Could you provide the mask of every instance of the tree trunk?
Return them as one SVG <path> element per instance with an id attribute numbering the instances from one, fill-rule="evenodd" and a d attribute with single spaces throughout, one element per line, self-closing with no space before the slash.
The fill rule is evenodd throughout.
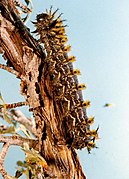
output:
<path id="1" fill-rule="evenodd" d="M 62 128 L 62 113 L 60 107 L 53 96 L 53 92 L 51 88 L 51 81 L 50 76 L 47 72 L 48 68 L 45 62 L 46 55 L 43 51 L 43 49 L 31 35 L 28 28 L 24 25 L 19 16 L 19 13 L 14 4 L 12 0 L 1 0 L 0 5 L 0 11 L 1 9 L 0 18 L 1 23 L 0 30 L 1 35 L 0 38 L 0 47 L 3 54 L 3 58 L 7 61 L 7 65 L 11 67 L 19 73 L 18 77 L 21 81 L 21 94 L 24 95 L 25 99 L 29 106 L 30 111 L 32 111 L 36 122 L 36 128 L 38 133 L 37 137 L 39 141 L 39 147 L 38 149 L 41 155 L 46 161 L 47 165 L 43 167 L 42 174 L 43 178 L 55 178 L 64 179 L 62 178 L 77 179 L 86 178 L 83 172 L 77 155 L 75 149 L 71 144 L 67 142 L 64 131 Z M 72 140 L 73 135 L 70 139 Z"/>

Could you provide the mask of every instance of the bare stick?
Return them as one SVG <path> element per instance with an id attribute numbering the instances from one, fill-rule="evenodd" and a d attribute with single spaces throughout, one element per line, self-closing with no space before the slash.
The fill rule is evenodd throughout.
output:
<path id="1" fill-rule="evenodd" d="M 6 111 L 6 114 L 12 117 L 12 121 L 13 120 L 25 126 L 25 128 L 31 132 L 35 137 L 38 137 L 39 135 L 36 129 L 36 127 L 34 119 L 30 118 L 28 118 L 19 110 L 13 110 L 13 109 L 10 111 Z M 3 115 L 2 111 L 0 111 L 0 117 L 3 118 L 4 118 L 4 113 Z M 2 125 L 1 127 L 0 125 L 0 129 L 6 129 L 7 127 Z"/>
<path id="2" fill-rule="evenodd" d="M 16 5 L 16 6 L 20 7 L 26 14 L 26 12 L 29 13 L 33 10 L 31 8 L 31 10 L 24 5 L 18 0 L 14 0 L 14 2 Z M 30 2 L 31 2 L 31 1 L 30 0 Z"/>
<path id="3" fill-rule="evenodd" d="M 37 148 L 38 142 L 38 140 L 34 139 L 29 139 L 22 137 L 18 135 L 8 136 L 0 135 L 0 143 L 7 143 L 10 147 L 10 145 L 14 145 L 24 147 L 24 144 L 27 143 L 30 147 L 31 148 L 35 148 L 33 149 Z"/>
<path id="4" fill-rule="evenodd" d="M 37 134 L 35 123 L 33 119 L 29 119 L 19 110 L 11 110 L 10 112 L 13 119 L 14 120 L 18 122 L 26 127 L 26 129 L 28 129 L 33 135 L 38 137 L 38 132 Z"/>
<path id="5" fill-rule="evenodd" d="M 6 108 L 6 109 L 19 107 L 24 106 L 29 104 L 25 101 L 24 102 L 20 102 L 8 104 L 4 104 Z"/>
<path id="6" fill-rule="evenodd" d="M 19 77 L 19 73 L 15 70 L 3 64 L 0 64 L 0 68 L 9 72 L 17 76 L 18 77 Z"/>
<path id="7" fill-rule="evenodd" d="M 7 173 L 4 169 L 3 165 L 5 156 L 6 156 L 8 148 L 9 148 L 9 144 L 8 143 L 4 143 L 2 147 L 2 149 L 0 155 L 0 168 L 1 176 L 2 174 L 3 178 L 6 178 L 7 177 Z"/>
<path id="8" fill-rule="evenodd" d="M 4 159 L 6 155 L 7 151 L 9 147 L 9 143 L 4 143 L 0 154 L 0 165 L 3 165 Z"/>

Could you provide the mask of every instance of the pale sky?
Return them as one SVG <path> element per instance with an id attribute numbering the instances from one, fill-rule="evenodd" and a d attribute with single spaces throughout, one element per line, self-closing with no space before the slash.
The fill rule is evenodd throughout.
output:
<path id="1" fill-rule="evenodd" d="M 31 20 L 35 20 L 35 15 L 42 12 L 51 5 L 53 5 L 53 9 L 60 8 L 59 12 L 63 13 L 63 18 L 68 20 L 67 21 L 68 26 L 66 30 L 70 45 L 72 46 L 71 54 L 76 56 L 76 63 L 73 65 L 81 70 L 80 82 L 87 84 L 87 90 L 83 92 L 85 99 L 91 100 L 91 106 L 87 112 L 89 116 L 91 115 L 95 116 L 95 122 L 92 128 L 99 126 L 99 134 L 100 138 L 97 142 L 98 149 L 92 150 L 90 156 L 86 150 L 78 151 L 81 163 L 84 171 L 88 179 L 129 179 L 129 155 L 128 151 L 129 147 L 129 1 L 127 0 L 81 0 L 77 1 L 73 0 L 48 0 L 46 1 L 40 0 L 33 1 L 34 8 Z M 15 102 L 22 99 L 19 94 L 19 81 L 1 70 L 0 71 L 0 91 L 2 92 L 4 99 L 8 102 Z M 9 152 L 12 153 L 7 157 L 11 163 L 14 154 L 18 156 L 18 151 Z M 111 103 L 116 104 L 111 108 L 105 108 L 102 106 L 106 103 Z M 29 27 L 34 31 L 33 24 L 28 23 Z M 8 165 L 6 162 L 6 166 L 8 169 Z M 11 173 L 14 169 L 10 169 Z M 25 114 L 29 115 L 26 111 Z"/>

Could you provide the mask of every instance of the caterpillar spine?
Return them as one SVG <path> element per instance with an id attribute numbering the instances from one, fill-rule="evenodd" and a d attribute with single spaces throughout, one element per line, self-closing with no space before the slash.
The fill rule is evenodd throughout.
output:
<path id="1" fill-rule="evenodd" d="M 85 102 L 83 99 L 82 90 L 86 88 L 85 84 L 79 84 L 77 76 L 81 74 L 79 69 L 74 69 L 72 64 L 75 60 L 75 56 L 69 56 L 68 53 L 70 50 L 71 46 L 66 44 L 68 39 L 65 33 L 65 25 L 63 25 L 64 20 L 61 20 L 62 13 L 56 17 L 56 12 L 57 14 L 58 9 L 52 13 L 52 6 L 50 10 L 46 10 L 46 13 L 39 14 L 36 18 L 36 22 L 33 22 L 36 27 L 35 33 L 39 36 L 39 42 L 43 44 L 46 51 L 47 60 L 46 61 L 48 68 L 48 72 L 47 73 L 50 77 L 50 82 L 53 93 L 55 106 L 58 108 L 60 116 L 62 123 L 62 128 L 65 132 L 66 140 L 66 144 L 70 136 L 69 132 L 73 134 L 74 138 L 71 144 L 75 149 L 81 149 L 87 147 L 88 152 L 92 149 L 96 147 L 93 141 L 93 135 L 95 135 L 95 132 L 91 131 L 90 133 L 90 126 L 94 121 L 94 117 L 88 118 L 86 112 L 86 108 L 90 106 L 90 101 L 86 100 Z M 96 135 L 97 135 L 98 130 L 96 130 Z M 51 67 L 52 64 L 52 69 Z"/>

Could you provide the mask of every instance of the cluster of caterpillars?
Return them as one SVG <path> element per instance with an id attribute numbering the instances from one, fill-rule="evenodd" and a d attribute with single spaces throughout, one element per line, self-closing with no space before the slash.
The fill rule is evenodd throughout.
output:
<path id="1" fill-rule="evenodd" d="M 86 100 L 87 101 L 83 101 L 82 90 L 86 88 L 85 84 L 79 84 L 77 77 L 77 75 L 80 75 L 80 70 L 76 69 L 73 69 L 73 64 L 72 64 L 75 60 L 75 56 L 69 56 L 68 53 L 70 50 L 70 46 L 66 45 L 67 41 L 67 37 L 65 33 L 65 25 L 63 25 L 63 20 L 60 18 L 62 14 L 56 17 L 56 13 L 58 9 L 52 13 L 52 8 L 44 13 L 37 15 L 35 24 L 36 28 L 35 32 L 39 37 L 38 41 L 43 45 L 46 53 L 47 72 L 50 78 L 54 101 L 61 115 L 61 125 L 64 132 L 65 140 L 66 138 L 66 143 L 72 146 L 76 149 L 81 149 L 86 147 L 90 153 L 91 148 L 95 148 L 95 140 L 98 136 L 97 132 L 98 128 L 95 130 L 90 130 L 90 126 L 94 121 L 94 117 L 89 117 L 88 119 L 86 112 L 86 108 L 90 106 L 90 101 Z"/>

